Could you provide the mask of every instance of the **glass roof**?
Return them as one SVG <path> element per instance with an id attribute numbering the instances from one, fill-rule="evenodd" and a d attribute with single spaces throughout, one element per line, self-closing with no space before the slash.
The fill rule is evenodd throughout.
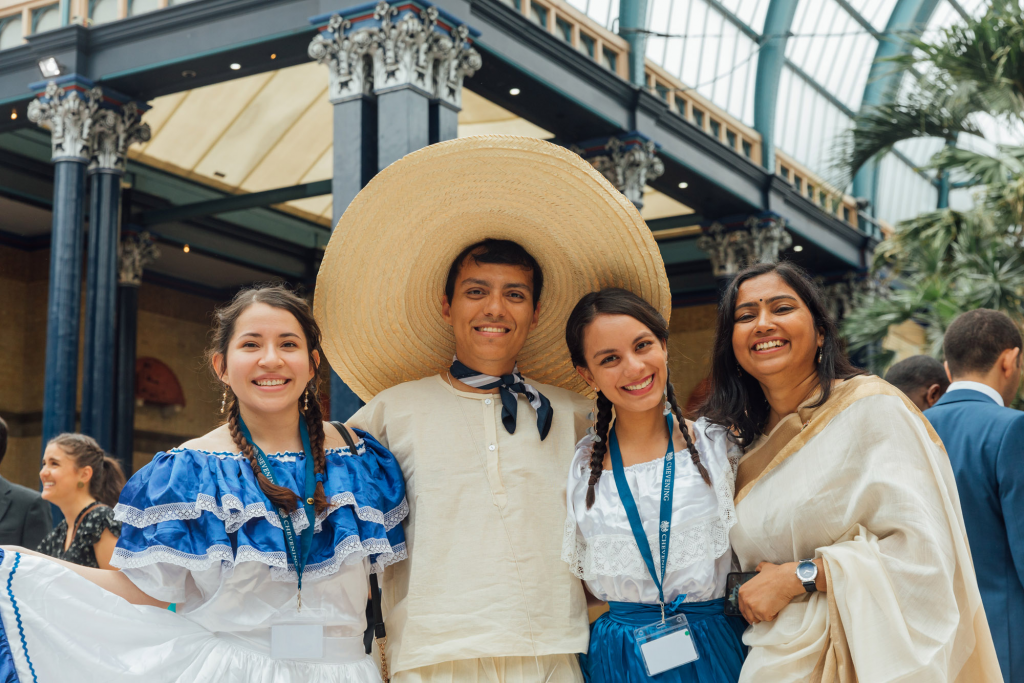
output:
<path id="1" fill-rule="evenodd" d="M 904 0 L 798 0 L 787 46 L 777 102 L 775 140 L 777 148 L 822 177 L 834 177 L 835 148 L 838 136 L 848 129 L 861 105 L 873 60 L 894 9 Z M 765 21 L 772 0 L 649 0 L 647 58 L 679 78 L 683 83 L 745 123 L 753 127 L 757 63 Z M 876 212 L 878 217 L 891 223 L 936 208 L 938 194 L 934 185 L 915 165 L 924 164 L 943 142 L 935 139 L 919 139 L 901 143 L 881 164 Z M 926 22 L 926 38 L 962 19 L 962 13 L 978 15 L 986 9 L 990 0 L 938 0 Z M 617 30 L 618 0 L 568 0 L 610 30 Z M 1024 141 L 1024 131 L 1008 130 L 995 120 L 981 124 L 988 139 L 964 139 L 960 146 L 991 146 L 994 142 Z M 971 202 L 968 191 L 956 190 L 950 196 L 951 205 L 963 207 Z"/>

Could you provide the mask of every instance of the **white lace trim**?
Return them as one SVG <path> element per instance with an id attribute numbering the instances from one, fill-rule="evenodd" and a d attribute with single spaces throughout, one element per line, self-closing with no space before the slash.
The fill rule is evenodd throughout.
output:
<path id="1" fill-rule="evenodd" d="M 734 504 L 735 476 L 742 451 L 727 441 L 726 468 L 709 458 L 705 460 L 718 502 L 717 515 L 697 520 L 671 534 L 667 571 L 677 571 L 702 561 L 717 559 L 730 549 L 729 532 L 736 523 L 737 517 Z M 574 575 L 584 580 L 593 580 L 600 576 L 627 577 L 640 580 L 649 579 L 649 573 L 633 535 L 618 534 L 600 535 L 585 539 L 579 534 L 575 514 L 570 508 L 564 525 L 562 559 L 569 565 Z M 716 425 L 709 425 L 702 417 L 694 426 L 706 443 L 712 440 L 711 433 L 722 428 Z M 577 454 L 584 464 L 589 462 L 589 454 L 594 442 L 588 435 L 578 443 Z M 652 548 L 657 547 L 658 538 L 652 535 L 648 540 Z"/>
<path id="2" fill-rule="evenodd" d="M 343 492 L 332 497 L 329 506 L 316 517 L 314 531 L 318 533 L 322 528 L 322 522 L 332 513 L 344 505 L 353 506 L 357 517 L 362 520 L 384 525 L 385 531 L 389 531 L 402 522 L 409 515 L 409 508 L 407 500 L 404 496 L 399 505 L 394 509 L 384 512 L 369 506 L 356 507 L 355 496 L 350 492 Z"/>
<path id="3" fill-rule="evenodd" d="M 193 571 L 203 571 L 219 563 L 230 571 L 237 565 L 246 562 L 257 562 L 270 567 L 272 580 L 297 582 L 297 575 L 293 567 L 289 567 L 286 552 L 264 552 L 248 546 L 241 546 L 234 556 L 230 547 L 225 545 L 211 546 L 203 555 L 193 555 L 165 546 L 152 546 L 138 552 L 133 552 L 117 546 L 111 560 L 112 565 L 121 569 L 134 569 L 158 563 L 172 564 Z M 361 542 L 358 536 L 353 535 L 342 540 L 335 548 L 331 557 L 318 563 L 307 565 L 303 573 L 304 580 L 314 581 L 334 575 L 342 565 L 354 564 L 371 555 L 378 555 L 371 567 L 371 571 L 382 572 L 384 567 L 407 558 L 406 546 L 404 542 L 392 547 L 386 539 L 368 539 Z"/>
<path id="4" fill-rule="evenodd" d="M 249 460 L 242 452 L 208 451 L 202 449 L 178 447 L 170 450 L 165 453 L 177 453 L 189 451 L 200 453 L 224 459 Z M 287 462 L 294 462 L 300 456 L 304 457 L 304 452 L 285 451 L 267 455 L 267 457 Z M 352 455 L 348 446 L 325 449 L 325 455 L 335 455 L 348 456 Z M 366 445 L 364 439 L 357 439 L 356 444 L 356 455 L 363 455 L 366 451 Z"/>
<path id="5" fill-rule="evenodd" d="M 144 528 L 164 521 L 198 519 L 204 511 L 209 512 L 225 523 L 225 528 L 228 533 L 235 532 L 250 519 L 262 517 L 277 528 L 283 528 L 280 517 L 276 511 L 267 508 L 263 502 L 253 503 L 245 506 L 239 498 L 231 494 L 222 495 L 222 505 L 218 505 L 214 497 L 204 493 L 199 493 L 194 503 L 185 502 L 164 504 L 141 509 L 120 502 L 114 507 L 115 519 L 136 528 Z M 289 514 L 296 531 L 301 531 L 310 525 L 302 507 L 298 507 Z"/>

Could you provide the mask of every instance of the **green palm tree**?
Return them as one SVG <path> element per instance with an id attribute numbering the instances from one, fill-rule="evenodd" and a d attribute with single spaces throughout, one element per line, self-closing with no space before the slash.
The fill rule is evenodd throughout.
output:
<path id="1" fill-rule="evenodd" d="M 1020 320 L 1024 311 L 1024 259 L 1021 255 L 1024 238 L 1024 146 L 1001 146 L 991 155 L 955 147 L 958 136 L 966 134 L 982 136 L 978 120 L 988 115 L 1004 125 L 1024 127 L 1024 8 L 1015 0 L 995 0 L 985 15 L 948 28 L 932 41 L 906 36 L 912 51 L 890 60 L 895 68 L 917 75 L 915 86 L 897 101 L 866 110 L 855 119 L 852 131 L 842 139 L 838 168 L 849 178 L 870 160 L 882 157 L 899 141 L 922 137 L 943 138 L 947 143 L 926 165 L 940 177 L 958 179 L 958 186 L 976 188 L 976 207 L 966 213 L 943 208 L 896 225 L 894 234 L 877 246 L 872 267 L 873 274 L 891 287 L 877 288 L 862 296 L 844 322 L 844 332 L 851 350 L 875 347 L 887 334 L 890 326 L 912 319 L 925 327 L 931 353 L 940 357 L 944 329 L 961 312 L 980 307 L 1000 309 Z M 884 354 L 875 361 L 888 362 Z"/>

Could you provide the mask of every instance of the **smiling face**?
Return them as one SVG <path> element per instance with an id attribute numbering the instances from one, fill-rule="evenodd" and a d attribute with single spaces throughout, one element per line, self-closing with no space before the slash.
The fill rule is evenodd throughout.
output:
<path id="1" fill-rule="evenodd" d="M 576 368 L 581 376 L 615 405 L 617 412 L 644 412 L 662 407 L 667 379 L 667 346 L 646 325 L 629 315 L 602 314 L 597 316 L 587 327 L 584 333 L 584 352 L 588 366 Z"/>
<path id="2" fill-rule="evenodd" d="M 760 382 L 783 376 L 799 381 L 815 371 L 818 351 L 824 340 L 824 335 L 816 329 L 811 312 L 794 290 L 777 273 L 767 273 L 742 282 L 737 293 L 732 340 L 733 351 L 740 366 Z"/>
<path id="3" fill-rule="evenodd" d="M 59 446 L 55 444 L 49 444 L 45 450 L 43 458 L 43 465 L 40 472 L 40 478 L 43 488 L 41 496 L 49 502 L 59 506 L 66 502 L 73 500 L 80 492 L 88 491 L 88 485 L 92 475 L 92 467 L 78 468 L 74 459 Z M 79 487 L 77 482 L 83 482 L 83 486 Z"/>
<path id="4" fill-rule="evenodd" d="M 247 308 L 238 317 L 225 355 L 215 354 L 212 359 L 215 371 L 222 381 L 229 386 L 244 410 L 253 413 L 270 414 L 297 409 L 299 400 L 315 373 L 315 363 L 320 361 L 315 350 L 311 362 L 306 338 L 297 319 L 287 310 L 256 302 Z"/>
<path id="5" fill-rule="evenodd" d="M 468 257 L 458 271 L 451 302 L 445 295 L 442 301 L 442 317 L 453 329 L 457 356 L 462 363 L 472 369 L 494 375 L 507 374 L 511 371 L 530 332 L 537 327 L 539 316 L 539 306 L 535 306 L 532 289 L 532 271 L 518 266 L 499 264 L 477 263 Z"/>

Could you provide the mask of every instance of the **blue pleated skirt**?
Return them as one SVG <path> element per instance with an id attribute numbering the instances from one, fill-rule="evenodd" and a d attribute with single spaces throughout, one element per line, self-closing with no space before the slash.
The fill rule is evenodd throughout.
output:
<path id="1" fill-rule="evenodd" d="M 740 639 L 747 623 L 741 618 L 724 616 L 723 611 L 724 598 L 700 603 L 679 603 L 666 607 L 666 614 L 685 614 L 700 659 L 652 677 L 647 674 L 640 650 L 634 638 L 634 630 L 659 620 L 661 613 L 658 605 L 609 602 L 610 611 L 597 619 L 592 626 L 589 651 L 580 657 L 581 668 L 588 683 L 737 683 L 747 650 Z"/>

